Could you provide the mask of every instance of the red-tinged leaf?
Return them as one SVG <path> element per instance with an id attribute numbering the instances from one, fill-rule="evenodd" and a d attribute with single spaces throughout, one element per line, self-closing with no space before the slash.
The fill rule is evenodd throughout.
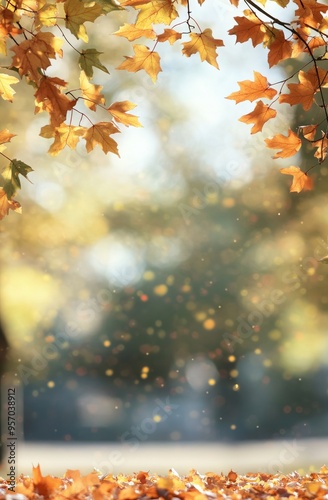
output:
<path id="1" fill-rule="evenodd" d="M 250 10 L 244 11 L 244 16 L 238 16 L 234 18 L 237 23 L 228 33 L 236 36 L 236 42 L 243 43 L 251 39 L 254 47 L 263 42 L 267 36 L 267 29 L 263 22 L 256 17 Z"/>
<path id="2" fill-rule="evenodd" d="M 290 192 L 295 192 L 299 193 L 299 192 L 313 189 L 313 180 L 305 172 L 301 171 L 299 167 L 293 166 L 288 167 L 280 169 L 281 174 L 293 175 L 293 179 L 292 184 L 290 188 Z"/>
<path id="3" fill-rule="evenodd" d="M 88 153 L 94 149 L 98 145 L 104 152 L 106 154 L 109 152 L 113 153 L 119 156 L 117 145 L 116 141 L 110 137 L 111 135 L 119 132 L 119 130 L 113 123 L 109 122 L 99 122 L 94 125 L 88 129 L 83 138 L 86 140 L 86 149 Z"/>
<path id="4" fill-rule="evenodd" d="M 265 142 L 268 148 L 277 149 L 281 149 L 272 158 L 285 158 L 290 157 L 296 154 L 300 149 L 302 144 L 301 140 L 293 131 L 289 129 L 288 136 L 283 136 L 285 135 L 279 134 L 275 135 L 274 137 L 265 139 Z"/>
<path id="5" fill-rule="evenodd" d="M 276 30 L 275 34 L 274 39 L 269 45 L 269 49 L 268 58 L 269 66 L 271 67 L 292 56 L 292 42 L 285 39 L 285 36 L 282 30 Z"/>
<path id="6" fill-rule="evenodd" d="M 173 45 L 173 43 L 182 37 L 182 34 L 178 32 L 173 29 L 165 29 L 163 33 L 157 36 L 157 40 L 158 42 L 162 42 L 169 41 L 170 44 Z"/>
<path id="7" fill-rule="evenodd" d="M 293 105 L 302 104 L 304 110 L 308 110 L 311 108 L 314 101 L 314 97 L 317 90 L 317 81 L 313 85 L 313 80 L 309 79 L 307 73 L 300 70 L 298 76 L 300 83 L 298 84 L 287 84 L 290 91 L 290 94 L 281 94 L 279 98 L 279 103 L 287 103 L 293 106 Z"/>
<path id="8" fill-rule="evenodd" d="M 248 124 L 253 122 L 254 124 L 251 130 L 251 134 L 258 133 L 256 132 L 262 131 L 263 125 L 269 120 L 275 117 L 277 113 L 276 110 L 272 109 L 266 105 L 260 100 L 256 105 L 252 112 L 242 116 L 242 117 L 238 120 Z"/>
<path id="9" fill-rule="evenodd" d="M 135 53 L 134 57 L 129 57 L 125 56 L 126 60 L 115 69 L 123 70 L 124 69 L 131 72 L 137 72 L 143 69 L 151 78 L 154 83 L 157 79 L 157 76 L 160 71 L 162 71 L 160 64 L 160 55 L 156 52 L 150 51 L 148 47 L 141 45 L 134 45 L 133 49 Z"/>
<path id="10" fill-rule="evenodd" d="M 213 66 L 218 69 L 219 67 L 216 59 L 218 56 L 216 51 L 217 47 L 224 46 L 223 41 L 219 39 L 215 39 L 212 35 L 212 30 L 208 28 L 199 34 L 193 33 L 190 34 L 190 41 L 183 43 L 182 53 L 188 57 L 189 57 L 193 54 L 199 53 L 201 61 L 206 61 Z"/>
<path id="11" fill-rule="evenodd" d="M 240 90 L 233 93 L 226 97 L 228 99 L 235 100 L 237 103 L 248 100 L 252 102 L 253 101 L 259 98 L 265 98 L 272 99 L 277 93 L 276 89 L 271 88 L 266 78 L 258 72 L 254 71 L 254 81 L 247 80 L 239 82 L 238 83 Z"/>
<path id="12" fill-rule="evenodd" d="M 68 110 L 69 111 L 73 108 L 77 101 L 69 99 L 66 95 L 61 92 L 60 88 L 66 86 L 66 82 L 55 77 L 56 78 L 43 77 L 38 89 L 35 94 L 36 102 L 36 106 L 35 113 L 39 113 L 41 111 L 45 111 L 49 113 L 52 126 L 58 126 L 65 121 Z"/>
<path id="13" fill-rule="evenodd" d="M 128 39 L 129 41 L 133 41 L 140 38 L 145 37 L 145 38 L 154 40 L 156 38 L 156 34 L 153 29 L 142 29 L 137 27 L 133 24 L 124 24 L 124 26 L 121 26 L 119 30 L 113 33 L 115 34 L 115 35 L 124 37 Z"/>

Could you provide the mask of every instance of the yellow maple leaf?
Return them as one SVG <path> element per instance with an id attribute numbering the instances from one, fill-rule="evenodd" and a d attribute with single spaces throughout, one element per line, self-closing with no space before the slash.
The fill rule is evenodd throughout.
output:
<path id="1" fill-rule="evenodd" d="M 124 24 L 124 26 L 121 26 L 119 30 L 113 33 L 115 34 L 115 35 L 124 37 L 128 39 L 129 41 L 133 41 L 139 38 L 144 37 L 150 39 L 155 39 L 156 37 L 156 33 L 151 29 L 142 29 L 137 27 L 133 24 Z"/>
<path id="2" fill-rule="evenodd" d="M 301 171 L 299 167 L 293 166 L 288 167 L 280 169 L 281 174 L 292 175 L 293 177 L 292 184 L 290 188 L 290 192 L 295 192 L 299 193 L 299 192 L 313 189 L 313 180 L 305 172 Z"/>
<path id="3" fill-rule="evenodd" d="M 178 13 L 172 0 L 153 0 L 150 2 L 144 2 L 134 3 L 134 7 L 139 10 L 139 12 L 135 24 L 136 27 L 145 29 L 150 28 L 155 24 L 161 24 L 170 25 L 172 21 L 178 17 Z M 123 5 L 131 5 L 131 2 L 124 2 Z"/>
<path id="4" fill-rule="evenodd" d="M 19 82 L 18 78 L 5 74 L 0 73 L 0 94 L 3 99 L 12 102 L 13 100 L 13 95 L 15 94 L 15 90 L 11 88 L 12 87 L 10 86 Z"/>
<path id="5" fill-rule="evenodd" d="M 9 209 L 10 209 L 18 213 L 22 212 L 20 203 L 12 199 L 9 200 L 3 188 L 1 186 L 0 188 L 0 220 L 2 220 L 5 216 L 9 214 Z"/>
<path id="6" fill-rule="evenodd" d="M 252 112 L 242 116 L 239 120 L 245 123 L 254 123 L 254 124 L 251 130 L 251 134 L 258 133 L 256 132 L 262 131 L 263 125 L 269 120 L 275 117 L 277 113 L 276 110 L 272 109 L 266 105 L 260 99 L 257 103 L 253 111 Z"/>
<path id="7" fill-rule="evenodd" d="M 54 138 L 54 142 L 50 147 L 48 153 L 53 156 L 56 156 L 66 146 L 70 147 L 71 149 L 75 149 L 81 137 L 83 137 L 87 129 L 86 127 L 68 125 L 63 123 L 58 127 L 54 127 L 50 125 L 47 125 L 42 128 L 39 135 L 46 138 Z"/>
<path id="8" fill-rule="evenodd" d="M 234 100 L 238 103 L 246 100 L 253 101 L 259 98 L 265 98 L 272 99 L 278 92 L 274 89 L 270 88 L 267 78 L 262 75 L 258 72 L 254 71 L 254 82 L 249 80 L 238 82 L 240 89 L 239 91 L 234 92 L 225 98 Z"/>
<path id="9" fill-rule="evenodd" d="M 96 111 L 96 107 L 99 103 L 101 105 L 105 103 L 105 98 L 100 92 L 103 87 L 100 85 L 91 84 L 84 71 L 81 71 L 80 76 L 80 86 L 82 93 L 82 97 L 86 106 L 91 110 Z"/>
<path id="10" fill-rule="evenodd" d="M 35 24 L 37 28 L 40 26 L 54 26 L 57 22 L 57 8 L 55 4 L 48 3 L 44 0 L 39 0 L 38 5 L 37 15 L 35 17 Z"/>
<path id="11" fill-rule="evenodd" d="M 135 55 L 134 57 L 125 56 L 126 60 L 115 69 L 123 70 L 124 69 L 131 72 L 137 72 L 140 70 L 145 70 L 154 83 L 156 81 L 158 73 L 162 70 L 160 66 L 160 57 L 158 53 L 149 50 L 149 48 L 143 45 L 134 45 L 133 48 Z"/>
<path id="12" fill-rule="evenodd" d="M 85 134 L 83 138 L 86 140 L 86 148 L 87 152 L 92 151 L 97 145 L 102 148 L 105 153 L 111 152 L 119 156 L 117 145 L 116 141 L 110 137 L 111 135 L 119 132 L 119 130 L 113 123 L 109 122 L 99 122 L 90 127 Z"/>
<path id="13" fill-rule="evenodd" d="M 86 44 L 88 41 L 88 37 L 84 23 L 88 21 L 93 22 L 97 18 L 103 13 L 103 9 L 101 5 L 95 2 L 87 4 L 82 1 L 78 0 L 65 0 L 64 7 L 66 16 L 65 21 L 66 26 L 73 34 L 77 38 L 82 39 Z"/>
<path id="14" fill-rule="evenodd" d="M 265 139 L 265 144 L 266 142 L 268 148 L 277 149 L 281 149 L 272 158 L 286 158 L 295 155 L 300 149 L 302 144 L 301 140 L 293 131 L 289 129 L 287 137 L 281 134 L 278 134 L 270 138 Z"/>
<path id="15" fill-rule="evenodd" d="M 182 53 L 188 57 L 189 57 L 193 54 L 199 53 L 201 61 L 206 61 L 218 69 L 219 67 L 217 61 L 217 47 L 224 46 L 223 41 L 219 39 L 215 39 L 212 35 L 212 30 L 208 28 L 199 34 L 193 33 L 190 34 L 190 41 L 183 43 Z"/>
<path id="16" fill-rule="evenodd" d="M 111 105 L 108 110 L 112 115 L 116 121 L 122 123 L 127 126 L 142 127 L 139 121 L 137 116 L 126 112 L 133 109 L 137 106 L 129 101 L 119 101 L 121 102 L 116 102 Z"/>

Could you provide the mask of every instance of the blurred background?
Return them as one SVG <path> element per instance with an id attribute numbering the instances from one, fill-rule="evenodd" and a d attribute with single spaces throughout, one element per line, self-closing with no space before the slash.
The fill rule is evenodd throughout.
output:
<path id="1" fill-rule="evenodd" d="M 118 139 L 121 158 L 103 155 L 100 150 L 87 155 L 81 146 L 75 151 L 65 150 L 57 157 L 46 156 L 50 143 L 37 135 L 48 119 L 41 114 L 31 120 L 34 99 L 18 96 L 12 107 L 2 102 L 1 125 L 20 135 L 7 150 L 33 167 L 30 184 L 23 179 L 23 188 L 17 199 L 23 204 L 23 215 L 12 213 L 1 222 L 1 315 L 3 328 L 1 358 L 1 371 L 12 374 L 23 400 L 23 433 L 25 442 L 58 442 L 63 443 L 112 442 L 132 447 L 155 442 L 178 443 L 188 442 L 217 443 L 328 437 L 328 268 L 317 260 L 328 254 L 327 166 L 314 169 L 315 191 L 298 194 L 288 192 L 291 179 L 280 174 L 278 169 L 292 162 L 271 160 L 272 152 L 264 149 L 263 138 L 286 130 L 303 118 L 284 104 L 277 119 L 264 125 L 263 135 L 251 136 L 249 128 L 237 119 L 252 109 L 249 103 L 237 105 L 223 98 L 237 89 L 237 81 L 252 79 L 253 69 L 269 75 L 264 50 L 234 43 L 233 37 L 224 37 L 226 47 L 219 49 L 219 72 L 197 58 L 183 58 L 179 46 L 161 46 L 163 72 L 155 86 L 143 72 L 132 74 L 113 69 L 130 53 L 130 43 L 109 34 L 125 22 L 133 22 L 126 13 L 116 12 L 89 27 L 90 45 L 103 52 L 102 61 L 109 69 L 110 75 L 96 71 L 94 82 L 103 85 L 107 103 L 129 99 L 138 105 L 135 111 L 145 128 L 133 130 L 125 129 Z M 236 10 L 224 2 L 207 2 L 193 14 L 202 27 L 212 27 L 214 36 L 221 38 L 232 25 Z M 63 79 L 74 78 L 77 64 L 73 49 L 70 64 L 61 68 Z M 270 71 L 269 82 L 282 80 L 289 64 Z M 311 153 L 296 157 L 297 166 L 312 165 Z M 306 124 L 316 118 L 308 115 Z M 71 40 L 76 48 L 81 42 Z"/>

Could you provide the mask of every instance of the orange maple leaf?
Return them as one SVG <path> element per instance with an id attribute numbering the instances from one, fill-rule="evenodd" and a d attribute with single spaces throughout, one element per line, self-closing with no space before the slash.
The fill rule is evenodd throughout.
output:
<path id="1" fill-rule="evenodd" d="M 80 88 L 82 92 L 82 97 L 84 100 L 84 104 L 91 110 L 96 111 L 96 107 L 99 103 L 101 105 L 105 103 L 104 95 L 100 93 L 100 92 L 103 87 L 100 85 L 91 84 L 84 71 L 81 71 L 80 76 Z"/>
<path id="2" fill-rule="evenodd" d="M 231 35 L 236 35 L 236 42 L 243 43 L 250 39 L 252 40 L 253 48 L 259 44 L 264 42 L 265 38 L 267 38 L 267 29 L 263 22 L 256 17 L 250 10 L 245 10 L 243 17 L 238 16 L 234 18 L 237 23 L 233 28 L 227 32 Z"/>
<path id="3" fill-rule="evenodd" d="M 263 125 L 269 120 L 275 117 L 277 113 L 276 110 L 272 109 L 266 105 L 260 99 L 257 103 L 253 111 L 252 112 L 242 116 L 239 120 L 245 123 L 254 123 L 254 124 L 251 130 L 251 134 L 258 133 L 256 132 L 262 131 Z"/>
<path id="4" fill-rule="evenodd" d="M 157 40 L 158 42 L 162 42 L 169 41 L 169 42 L 172 46 L 173 44 L 176 40 L 181 39 L 182 35 L 182 34 L 172 29 L 165 29 L 163 33 L 157 36 Z"/>
<path id="5" fill-rule="evenodd" d="M 287 137 L 281 134 L 278 134 L 270 138 L 265 139 L 265 144 L 266 142 L 268 148 L 277 149 L 281 149 L 272 158 L 286 158 L 295 155 L 300 149 L 302 144 L 301 140 L 293 131 L 289 129 Z"/>
<path id="6" fill-rule="evenodd" d="M 313 141 L 315 137 L 318 125 L 303 125 L 305 126 L 300 126 L 298 127 L 299 129 L 303 134 L 304 138 L 310 141 Z"/>
<path id="7" fill-rule="evenodd" d="M 16 212 L 21 213 L 22 213 L 21 207 L 20 203 L 12 199 L 8 200 L 7 195 L 2 187 L 0 187 L 0 220 L 2 220 L 5 216 L 9 214 L 10 209 Z"/>
<path id="8" fill-rule="evenodd" d="M 328 140 L 325 133 L 323 131 L 322 133 L 322 137 L 318 140 L 312 143 L 313 147 L 317 148 L 316 153 L 315 151 L 314 157 L 318 158 L 319 162 L 321 163 L 326 159 L 328 150 Z"/>
<path id="9" fill-rule="evenodd" d="M 299 193 L 299 192 L 313 189 L 313 180 L 305 172 L 301 171 L 299 167 L 293 166 L 288 167 L 280 169 L 281 174 L 293 175 L 293 179 L 292 184 L 290 188 L 290 192 L 295 192 Z"/>
<path id="10" fill-rule="evenodd" d="M 100 146 L 106 154 L 109 152 L 119 155 L 116 141 L 110 137 L 111 135 L 120 132 L 118 128 L 111 122 L 99 122 L 94 125 L 88 129 L 83 138 L 86 140 L 86 148 L 87 152 L 92 151 L 96 145 Z"/>
<path id="11" fill-rule="evenodd" d="M 126 112 L 133 109 L 137 106 L 129 101 L 122 101 L 120 102 L 116 102 L 111 105 L 108 110 L 114 118 L 116 122 L 119 122 L 127 126 L 142 127 L 139 121 L 137 116 Z"/>
<path id="12" fill-rule="evenodd" d="M 47 69 L 51 64 L 50 59 L 55 59 L 56 55 L 62 56 L 61 46 L 65 40 L 55 37 L 52 33 L 46 32 L 39 32 L 29 40 L 25 40 L 18 45 L 11 48 L 11 50 L 15 52 L 15 56 L 13 58 L 12 65 L 17 68 L 20 75 L 26 75 L 37 84 L 43 76 L 39 69 Z"/>
<path id="13" fill-rule="evenodd" d="M 190 41 L 183 43 L 182 53 L 188 57 L 198 52 L 202 61 L 206 60 L 210 64 L 218 69 L 219 67 L 216 59 L 218 56 L 216 51 L 217 47 L 224 46 L 223 41 L 219 39 L 215 39 L 212 35 L 212 30 L 208 28 L 199 34 L 193 33 L 190 34 Z"/>
<path id="14" fill-rule="evenodd" d="M 56 77 L 52 78 L 48 77 L 43 77 L 41 81 L 38 89 L 35 94 L 36 104 L 35 113 L 39 113 L 41 111 L 49 112 L 51 124 L 55 127 L 60 125 L 66 118 L 67 112 L 71 110 L 76 104 L 76 100 L 71 100 L 61 92 L 60 88 L 66 86 L 66 82 Z"/>
<path id="15" fill-rule="evenodd" d="M 4 151 L 6 148 L 5 144 L 11 141 L 12 138 L 16 136 L 16 134 L 14 134 L 10 133 L 8 129 L 4 129 L 0 131 L 0 152 Z"/>
<path id="16" fill-rule="evenodd" d="M 302 104 L 304 110 L 308 110 L 311 108 L 314 101 L 314 96 L 317 90 L 318 86 L 318 82 L 313 80 L 309 79 L 308 74 L 301 70 L 298 75 L 300 83 L 298 84 L 287 84 L 290 91 L 290 94 L 281 94 L 279 97 L 279 103 L 287 103 L 293 106 L 293 105 Z"/>
<path id="17" fill-rule="evenodd" d="M 126 60 L 115 69 L 123 70 L 124 69 L 131 72 L 137 72 L 142 69 L 146 71 L 151 78 L 154 83 L 157 78 L 158 73 L 162 70 L 160 64 L 160 57 L 158 53 L 149 50 L 149 48 L 143 45 L 134 45 L 133 48 L 135 55 L 134 57 L 125 56 Z"/>
<path id="18" fill-rule="evenodd" d="M 134 24 L 124 24 L 124 26 L 121 26 L 119 30 L 113 33 L 115 34 L 115 35 L 124 37 L 128 39 L 129 41 L 133 41 L 139 38 L 144 37 L 148 39 L 154 39 L 156 38 L 156 34 L 153 29 L 144 29 L 136 27 Z"/>
<path id="19" fill-rule="evenodd" d="M 285 39 L 285 36 L 282 30 L 274 30 L 274 39 L 269 45 L 268 62 L 270 67 L 274 66 L 284 60 L 292 57 L 292 48 L 293 46 L 291 41 Z"/>
<path id="20" fill-rule="evenodd" d="M 271 99 L 277 94 L 276 90 L 271 88 L 266 78 L 258 72 L 254 71 L 254 82 L 249 80 L 238 82 L 239 87 L 240 85 L 240 90 L 233 93 L 226 97 L 228 99 L 235 100 L 237 103 L 248 100 L 252 102 L 253 101 L 259 98 L 266 98 Z"/>

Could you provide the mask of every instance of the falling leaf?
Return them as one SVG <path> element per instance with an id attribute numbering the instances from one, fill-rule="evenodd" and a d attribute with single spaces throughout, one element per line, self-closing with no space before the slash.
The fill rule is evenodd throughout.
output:
<path id="1" fill-rule="evenodd" d="M 235 100 L 237 103 L 248 100 L 252 102 L 253 101 L 259 98 L 265 98 L 272 99 L 277 93 L 276 89 L 272 89 L 268 83 L 267 78 L 258 72 L 254 71 L 254 81 L 247 80 L 239 82 L 238 83 L 240 90 L 232 93 L 226 98 L 228 99 Z"/>
<path id="2" fill-rule="evenodd" d="M 17 78 L 6 74 L 1 73 L 0 76 L 0 94 L 3 99 L 12 102 L 13 100 L 13 95 L 16 93 L 14 89 L 11 88 L 11 85 L 18 83 L 19 81 Z"/>
<path id="3" fill-rule="evenodd" d="M 121 26 L 119 30 L 113 33 L 115 34 L 115 35 L 124 37 L 128 39 L 129 41 L 133 41 L 139 38 L 143 37 L 154 40 L 156 38 L 156 34 L 153 29 L 144 29 L 136 27 L 134 24 L 124 24 L 124 26 Z"/>
<path id="4" fill-rule="evenodd" d="M 102 14 L 103 12 L 102 6 L 97 3 L 87 4 L 80 0 L 66 0 L 64 3 L 65 15 L 66 13 L 65 22 L 66 26 L 76 38 L 82 39 L 86 44 L 88 41 L 88 37 L 84 23 L 87 21 L 92 22 Z"/>
<path id="5" fill-rule="evenodd" d="M 10 209 L 18 213 L 22 213 L 21 207 L 20 203 L 12 199 L 8 199 L 7 195 L 3 188 L 1 186 L 0 189 L 0 220 L 2 220 L 5 216 L 9 214 Z"/>
<path id="6" fill-rule="evenodd" d="M 139 121 L 137 116 L 126 112 L 133 109 L 137 106 L 129 101 L 122 101 L 120 102 L 116 102 L 111 105 L 108 110 L 112 115 L 116 121 L 122 123 L 127 126 L 142 127 Z"/>
<path id="7" fill-rule="evenodd" d="M 264 124 L 269 120 L 275 117 L 277 113 L 276 110 L 272 109 L 266 105 L 261 100 L 257 102 L 254 110 L 252 112 L 242 116 L 239 120 L 245 123 L 254 123 L 254 124 L 251 130 L 251 134 L 257 133 L 262 130 Z"/>
<path id="8" fill-rule="evenodd" d="M 82 51 L 79 60 L 79 65 L 81 69 L 85 72 L 86 75 L 90 80 L 93 76 L 93 66 L 101 70 L 106 73 L 110 73 L 109 72 L 106 67 L 99 61 L 99 57 L 102 53 L 97 51 L 96 49 L 87 49 Z"/>
<path id="9" fill-rule="evenodd" d="M 290 188 L 290 192 L 295 192 L 299 193 L 299 192 L 313 189 L 313 180 L 305 172 L 301 171 L 299 167 L 293 166 L 288 167 L 280 169 L 281 174 L 293 175 L 293 180 L 292 184 Z"/>
<path id="10" fill-rule="evenodd" d="M 100 104 L 101 105 L 105 104 L 105 100 L 104 96 L 100 92 L 103 87 L 99 85 L 97 85 L 90 83 L 84 71 L 81 71 L 80 78 L 80 86 L 85 105 L 91 110 L 96 111 L 96 106 Z"/>
<path id="11" fill-rule="evenodd" d="M 135 55 L 134 57 L 125 56 L 126 60 L 115 69 L 123 70 L 124 69 L 131 72 L 137 72 L 142 69 L 146 71 L 151 78 L 154 83 L 157 79 L 157 76 L 160 71 L 162 71 L 160 64 L 160 58 L 158 53 L 149 50 L 149 48 L 143 45 L 134 45 L 133 48 Z"/>
<path id="12" fill-rule="evenodd" d="M 218 69 L 219 67 L 216 59 L 218 56 L 216 51 L 217 47 L 224 46 L 223 41 L 219 39 L 215 39 L 212 35 L 212 30 L 208 28 L 199 34 L 193 33 L 190 34 L 190 41 L 183 43 L 182 53 L 188 57 L 198 52 L 202 61 L 206 61 L 210 64 Z"/>
<path id="13" fill-rule="evenodd" d="M 265 139 L 268 148 L 277 149 L 281 150 L 275 154 L 272 158 L 285 158 L 290 157 L 296 154 L 300 149 L 302 144 L 301 140 L 293 131 L 289 129 L 288 136 L 283 136 L 285 135 L 279 134 L 275 135 L 274 137 Z"/>
<path id="14" fill-rule="evenodd" d="M 97 144 L 105 153 L 111 152 L 119 156 L 117 145 L 116 141 L 110 137 L 111 135 L 119 132 L 119 130 L 113 123 L 109 122 L 99 122 L 88 129 L 83 138 L 86 140 L 86 148 L 87 152 L 92 151 Z"/>

